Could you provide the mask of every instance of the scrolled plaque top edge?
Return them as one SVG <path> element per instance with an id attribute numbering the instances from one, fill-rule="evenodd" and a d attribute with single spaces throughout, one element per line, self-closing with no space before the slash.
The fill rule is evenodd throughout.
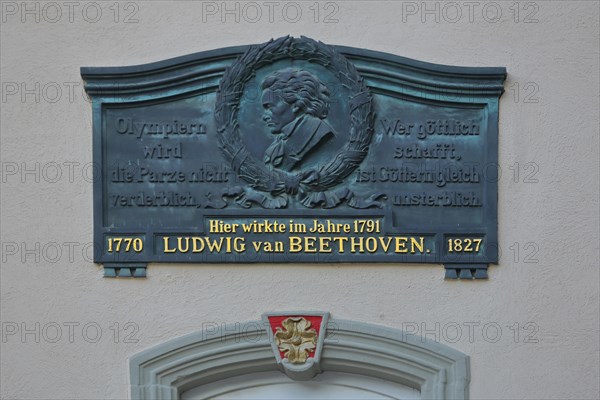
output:
<path id="1" fill-rule="evenodd" d="M 121 66 L 84 66 L 80 68 L 81 75 L 86 80 L 132 77 L 158 73 L 162 71 L 195 64 L 219 58 L 232 59 L 244 53 L 248 47 L 259 43 L 231 46 L 221 48 L 206 50 L 161 60 L 141 64 Z M 414 68 L 426 72 L 438 73 L 466 77 L 478 77 L 482 79 L 505 80 L 507 72 L 506 67 L 481 67 L 459 66 L 428 62 L 401 56 L 391 53 L 363 48 L 344 45 L 327 44 L 350 58 L 362 58 L 384 60 L 396 65 Z"/>

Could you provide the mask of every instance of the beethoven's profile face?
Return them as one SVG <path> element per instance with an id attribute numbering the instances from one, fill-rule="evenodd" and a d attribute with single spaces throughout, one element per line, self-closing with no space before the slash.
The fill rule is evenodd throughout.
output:
<path id="1" fill-rule="evenodd" d="M 297 117 L 298 109 L 287 103 L 276 93 L 269 89 L 263 90 L 262 100 L 262 104 L 264 108 L 263 119 L 266 123 L 272 134 L 279 134 L 284 126 L 291 122 Z"/>
<path id="2" fill-rule="evenodd" d="M 329 103 L 329 90 L 316 76 L 307 71 L 292 68 L 288 68 L 273 73 L 265 78 L 262 85 L 263 92 L 262 97 L 262 104 L 264 108 L 263 119 L 273 134 L 278 134 L 282 132 L 282 128 L 299 117 L 306 114 L 319 119 L 324 119 L 328 113 Z"/>

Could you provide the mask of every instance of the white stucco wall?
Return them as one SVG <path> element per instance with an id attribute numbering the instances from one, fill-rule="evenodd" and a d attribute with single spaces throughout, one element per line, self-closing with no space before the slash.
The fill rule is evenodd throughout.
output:
<path id="1" fill-rule="evenodd" d="M 128 397 L 127 357 L 145 348 L 180 335 L 201 329 L 204 324 L 254 320 L 267 310 L 308 309 L 330 311 L 333 316 L 406 329 L 430 330 L 427 335 L 471 356 L 471 398 L 562 398 L 594 399 L 599 397 L 599 204 L 599 3 L 557 1 L 474 3 L 472 16 L 463 1 L 458 3 L 463 16 L 454 24 L 455 11 L 437 2 L 441 15 L 423 14 L 421 2 L 338 1 L 335 24 L 322 22 L 326 14 L 336 9 L 323 3 L 317 23 L 310 2 L 299 2 L 303 15 L 295 24 L 281 17 L 286 1 L 276 5 L 272 23 L 262 1 L 263 15 L 256 23 L 234 21 L 234 16 L 203 15 L 203 2 L 136 1 L 119 3 L 120 15 L 115 23 L 114 2 L 101 3 L 101 20 L 93 24 L 94 10 L 86 1 L 75 3 L 70 22 L 69 7 L 60 1 L 61 19 L 44 3 L 28 2 L 30 9 L 40 8 L 40 22 L 32 15 L 22 15 L 22 2 L 2 2 L 1 47 L 2 100 L 0 146 L 2 167 L 1 214 L 2 265 L 0 271 L 2 337 L 0 398 L 119 399 Z M 502 253 L 500 265 L 491 267 L 489 281 L 444 281 L 442 265 L 149 265 L 147 280 L 103 279 L 101 267 L 91 263 L 92 192 L 90 164 L 92 160 L 91 107 L 83 98 L 79 67 L 141 64 L 219 47 L 262 42 L 285 34 L 305 35 L 330 43 L 378 50 L 434 63 L 474 66 L 506 66 L 509 74 L 500 106 L 499 236 Z M 122 22 L 132 10 L 137 23 Z M 39 84 L 38 95 L 24 93 Z M 500 21 L 492 21 L 497 10 L 503 11 Z M 103 335 L 93 344 L 98 327 Z M 135 330 L 132 344 L 125 337 Z M 62 88 L 62 95 L 56 99 L 56 87 Z M 463 333 L 455 340 L 457 324 Z M 295 17 L 289 5 L 287 19 Z M 63 335 L 56 339 L 57 325 Z M 518 162 L 520 175 L 513 175 Z"/>

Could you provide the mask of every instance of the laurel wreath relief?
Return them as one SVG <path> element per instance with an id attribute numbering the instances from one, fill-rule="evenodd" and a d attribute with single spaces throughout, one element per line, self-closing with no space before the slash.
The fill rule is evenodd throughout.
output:
<path id="1" fill-rule="evenodd" d="M 215 108 L 215 115 L 218 137 L 222 152 L 238 176 L 249 184 L 249 188 L 234 188 L 226 195 L 236 195 L 238 204 L 248 208 L 255 203 L 265 208 L 282 208 L 287 206 L 289 197 L 295 195 L 297 200 L 306 207 L 313 208 L 319 206 L 326 208 L 334 207 L 345 201 L 354 208 L 382 207 L 377 200 L 384 195 L 372 195 L 369 199 L 360 199 L 347 188 L 332 190 L 343 182 L 361 163 L 367 154 L 373 133 L 374 116 L 372 98 L 365 83 L 352 63 L 331 47 L 306 37 L 296 38 L 286 36 L 258 45 L 252 46 L 227 69 L 219 85 Z M 350 125 L 349 140 L 328 163 L 309 173 L 291 174 L 285 171 L 269 167 L 253 156 L 248 150 L 241 139 L 237 115 L 245 86 L 255 75 L 256 71 L 281 59 L 303 60 L 321 65 L 334 73 L 341 84 L 349 90 Z"/>

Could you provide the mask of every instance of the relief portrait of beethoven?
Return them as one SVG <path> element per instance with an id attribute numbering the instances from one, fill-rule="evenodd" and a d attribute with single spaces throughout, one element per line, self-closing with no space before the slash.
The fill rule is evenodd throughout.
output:
<path id="1" fill-rule="evenodd" d="M 287 171 L 293 170 L 299 166 L 305 158 L 319 147 L 333 138 L 336 134 L 333 129 L 325 120 L 329 110 L 329 90 L 316 76 L 304 70 L 288 68 L 273 73 L 265 78 L 262 84 L 262 104 L 264 109 L 263 116 L 264 121 L 275 138 L 271 145 L 265 150 L 264 162 L 269 165 Z"/>

